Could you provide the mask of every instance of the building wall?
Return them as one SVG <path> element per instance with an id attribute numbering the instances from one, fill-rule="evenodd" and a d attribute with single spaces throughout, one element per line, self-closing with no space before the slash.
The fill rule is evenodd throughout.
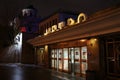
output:
<path id="1" fill-rule="evenodd" d="M 86 74 L 87 80 L 92 80 L 93 78 L 93 80 L 98 78 L 100 71 L 100 57 L 99 46 L 100 42 L 99 44 L 99 39 L 98 38 L 94 38 L 94 37 L 88 40 L 90 41 L 87 42 L 88 50 L 88 71 L 87 69 Z M 91 79 L 91 77 L 92 77 L 92 78 Z"/>
<path id="2" fill-rule="evenodd" d="M 99 43 L 98 39 L 94 38 L 92 38 L 88 41 L 87 46 L 88 44 L 88 60 L 89 58 L 88 62 L 88 66 L 89 66 L 88 70 L 93 70 L 98 71 L 99 69 Z"/>
<path id="3" fill-rule="evenodd" d="M 37 65 L 43 65 L 44 67 L 49 68 L 56 70 L 63 71 L 61 72 L 66 72 L 71 74 L 73 73 L 72 70 L 71 65 L 75 68 L 73 70 L 77 71 L 75 73 L 75 75 L 86 77 L 85 76 L 86 71 L 85 73 L 81 71 L 87 68 L 87 60 L 83 60 L 82 58 L 83 52 L 81 52 L 82 48 L 85 47 L 87 48 L 87 40 L 83 41 L 85 40 L 80 41 L 82 40 L 76 40 L 74 41 L 69 41 L 57 43 L 56 44 L 44 45 L 45 46 L 41 48 L 42 49 L 44 49 L 43 52 L 43 56 L 37 58 L 37 63 L 40 63 Z M 69 55 L 65 57 L 69 57 L 68 56 L 70 57 L 72 53 L 68 52 L 71 50 L 69 49 L 74 49 L 73 51 L 73 53 L 76 48 L 78 52 L 76 54 L 75 52 L 73 56 L 77 56 L 80 55 L 81 55 L 81 57 L 79 56 L 79 59 L 76 58 L 74 62 L 75 62 L 75 64 L 71 64 L 71 61 L 70 60 L 71 58 L 68 59 L 63 57 L 65 56 L 65 54 Z M 54 52 L 52 51 L 55 51 L 54 56 L 57 55 L 61 55 L 61 56 L 62 57 L 58 59 L 62 62 L 60 64 L 59 61 L 56 61 L 58 57 L 57 56 L 54 58 L 52 53 Z M 65 64 L 64 61 L 66 60 L 67 59 L 67 61 L 70 63 Z M 37 52 L 38 50 L 37 54 L 39 54 L 40 50 L 40 49 L 39 47 L 38 49 Z M 65 66 L 68 66 L 68 70 L 66 70 L 67 68 L 65 70 Z M 63 52 L 60 54 L 60 52 L 58 54 L 58 51 L 61 51 Z M 82 62 L 86 62 L 86 65 L 82 63 Z M 66 51 L 64 51 L 66 49 L 67 50 L 67 53 L 65 53 Z M 59 64 L 60 67 L 61 65 L 61 68 L 57 66 Z M 53 63 L 53 60 L 57 62 Z M 86 54 L 86 59 L 87 57 L 87 52 Z M 44 58 L 41 57 L 45 56 L 44 57 Z M 42 61 L 42 64 L 41 63 Z"/>
<path id="4" fill-rule="evenodd" d="M 34 47 L 28 43 L 27 44 L 27 40 L 35 37 L 37 35 L 32 33 L 31 34 L 29 33 L 23 33 L 22 46 L 21 60 L 21 63 L 28 64 L 34 64 L 35 62 L 35 56 L 34 51 Z"/>
<path id="5" fill-rule="evenodd" d="M 44 35 L 44 34 L 46 31 L 46 29 L 58 23 L 59 21 L 59 14 L 55 14 L 54 16 L 51 16 L 47 19 L 40 22 L 39 27 L 39 33 L 40 35 Z"/>
<path id="6" fill-rule="evenodd" d="M 22 64 L 35 64 L 35 59 L 34 50 L 33 46 L 32 46 L 29 44 L 25 42 L 23 42 L 22 48 L 21 61 Z"/>
<path id="7" fill-rule="evenodd" d="M 61 13 L 57 13 L 55 14 L 54 14 L 50 16 L 44 20 L 39 23 L 39 33 L 40 35 L 44 35 L 45 31 L 46 33 L 46 29 L 47 29 L 53 26 L 53 25 L 57 25 L 58 26 L 58 23 L 62 21 L 66 22 L 65 23 L 66 26 L 67 24 L 67 19 L 70 18 L 77 19 L 77 16 L 79 15 L 73 14 Z M 57 28 L 58 28 L 59 27 L 57 27 Z"/>
<path id="8" fill-rule="evenodd" d="M 88 62 L 88 67 L 86 71 L 86 80 L 97 80 L 95 79 L 102 80 L 119 80 L 120 74 L 119 58 L 118 49 L 119 42 L 120 40 L 118 36 L 120 35 L 120 26 L 119 28 L 120 22 L 120 8 L 115 8 L 112 10 L 110 9 L 105 12 L 99 14 L 93 18 L 88 19 L 88 21 L 74 25 L 70 26 L 72 27 L 64 28 L 63 30 L 57 31 L 46 36 L 37 37 L 37 38 L 28 41 L 35 46 L 45 46 L 47 43 L 49 47 L 50 46 L 51 49 L 68 48 L 79 46 L 80 46 L 84 45 L 81 43 L 80 44 L 75 41 L 79 40 L 80 41 L 82 39 L 87 39 L 87 43 L 86 44 L 88 51 L 87 56 L 88 54 L 88 59 L 87 64 Z M 47 59 L 45 60 L 50 62 L 49 59 Z M 47 55 L 46 58 L 50 58 L 50 56 L 48 57 Z M 109 36 L 110 39 L 109 40 L 107 36 Z M 48 55 L 50 54 L 49 50 L 48 52 Z M 117 36 L 117 38 L 114 37 Z M 54 59 L 55 61 L 55 58 Z"/>
<path id="9" fill-rule="evenodd" d="M 100 57 L 99 55 L 100 59 L 100 65 L 101 63 L 100 68 L 100 76 L 99 74 L 100 79 L 111 80 L 119 80 L 120 72 L 120 64 L 119 66 L 120 60 L 120 56 L 119 58 L 120 54 L 119 55 L 120 48 L 119 50 L 120 46 L 120 36 L 119 38 L 120 33 L 111 33 L 113 34 L 104 35 L 100 37 L 100 44 L 101 42 L 100 47 Z"/>

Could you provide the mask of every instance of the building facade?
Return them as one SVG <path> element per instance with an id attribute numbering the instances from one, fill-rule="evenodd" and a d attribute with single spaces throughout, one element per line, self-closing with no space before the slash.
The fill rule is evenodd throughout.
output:
<path id="1" fill-rule="evenodd" d="M 116 8 L 111 8 L 98 12 L 94 14 L 89 17 L 82 13 L 78 15 L 77 20 L 75 20 L 72 18 L 68 18 L 67 21 L 68 21 L 66 26 L 62 26 L 61 30 L 55 27 L 46 30 L 45 35 L 41 36 L 28 40 L 28 44 L 29 43 L 33 45 L 35 49 L 36 59 L 36 63 L 38 63 L 38 65 L 43 65 L 47 68 L 49 68 L 58 71 L 65 72 L 69 74 L 77 76 L 86 77 L 87 80 L 97 80 L 95 79 L 104 80 L 119 80 L 120 74 L 120 8 L 118 7 L 114 7 Z"/>
<path id="2" fill-rule="evenodd" d="M 55 31 L 62 28 L 63 26 L 64 28 L 67 24 L 67 19 L 69 18 L 73 18 L 75 21 L 77 19 L 77 15 L 79 14 L 75 13 L 72 13 L 63 11 L 59 11 L 57 14 L 57 12 L 52 14 L 52 15 L 49 16 L 42 20 L 41 21 L 39 24 L 39 34 L 42 35 L 46 35 Z"/>
<path id="3" fill-rule="evenodd" d="M 2 58 L 5 59 L 6 59 L 7 62 L 12 63 L 20 63 L 33 64 L 34 62 L 34 53 L 33 46 L 29 46 L 31 45 L 26 42 L 26 41 L 32 38 L 33 38 L 38 35 L 38 23 L 40 22 L 40 18 L 38 17 L 37 16 L 37 10 L 31 5 L 27 7 L 23 9 L 22 9 L 21 13 L 16 15 L 15 17 L 10 23 L 11 32 L 10 35 L 11 39 L 11 43 L 9 47 L 8 45 L 8 49 L 6 49 L 4 54 L 10 54 L 10 56 Z"/>
<path id="4" fill-rule="evenodd" d="M 22 39 L 22 48 L 21 59 L 21 63 L 26 64 L 34 64 L 35 57 L 34 56 L 34 50 L 33 46 L 32 46 L 26 42 L 28 40 L 32 38 L 33 38 L 38 35 L 39 27 L 39 23 L 41 19 L 40 17 L 37 17 L 37 10 L 31 5 L 26 8 L 22 9 L 22 17 L 20 19 L 21 21 L 20 28 L 19 28 L 21 33 L 23 34 Z"/>

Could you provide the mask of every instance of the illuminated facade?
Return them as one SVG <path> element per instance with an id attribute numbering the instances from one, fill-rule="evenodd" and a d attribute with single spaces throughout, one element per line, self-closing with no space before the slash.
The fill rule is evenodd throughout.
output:
<path id="1" fill-rule="evenodd" d="M 22 10 L 21 14 L 15 17 L 13 21 L 10 22 L 10 26 L 12 27 L 14 32 L 12 33 L 14 33 L 13 36 L 15 37 L 12 45 L 9 51 L 8 49 L 8 52 L 12 54 L 12 57 L 16 59 L 17 60 L 12 60 L 16 63 L 34 63 L 34 58 L 33 47 L 29 45 L 26 41 L 29 39 L 33 38 L 38 35 L 38 23 L 40 22 L 40 18 L 38 17 L 37 16 L 37 10 L 31 5 L 26 8 Z M 13 47 L 14 49 L 14 50 L 12 49 Z"/>
<path id="2" fill-rule="evenodd" d="M 89 17 L 82 13 L 79 14 L 76 19 L 74 19 L 70 17 L 66 20 L 66 25 L 59 29 L 59 25 L 57 25 L 57 30 L 56 27 L 52 27 L 52 25 L 47 28 L 44 26 L 43 30 L 42 35 L 29 40 L 28 39 L 28 43 L 32 44 L 35 48 L 36 59 L 36 63 L 39 65 L 43 65 L 48 68 L 58 71 L 65 72 L 69 74 L 84 77 L 88 80 L 97 80 L 95 79 L 102 80 L 118 80 L 120 76 L 120 53 L 119 55 L 120 49 L 120 26 L 119 28 L 120 22 L 120 8 L 118 7 L 114 7 L 116 8 L 112 8 L 101 11 L 94 14 Z M 48 21 L 52 20 L 50 17 Z M 56 23 L 59 24 L 60 22 Z"/>
<path id="3" fill-rule="evenodd" d="M 67 19 L 70 18 L 74 19 L 75 21 L 77 18 L 78 14 L 73 13 L 75 14 L 68 12 L 61 11 L 58 13 L 54 13 L 54 15 L 52 15 L 42 20 L 39 25 L 39 34 L 42 35 L 46 35 L 54 32 L 60 30 L 64 27 L 64 29 L 67 24 Z"/>
<path id="4" fill-rule="evenodd" d="M 22 48 L 21 63 L 33 64 L 34 62 L 34 55 L 33 51 L 34 51 L 33 47 L 26 42 L 27 40 L 33 38 L 38 35 L 38 27 L 39 29 L 38 24 L 39 26 L 40 19 L 41 18 L 37 17 L 37 10 L 31 5 L 26 8 L 22 10 L 22 15 L 21 20 L 20 31 L 22 32 L 23 36 L 22 35 L 23 39 L 22 38 L 23 41 Z"/>
<path id="5" fill-rule="evenodd" d="M 31 5 L 26 8 L 22 10 L 22 15 L 21 13 L 22 16 L 20 20 L 21 21 L 21 25 L 20 26 L 21 32 L 32 33 L 38 33 L 38 23 L 40 22 L 40 18 L 38 17 L 37 16 L 37 10 Z"/>

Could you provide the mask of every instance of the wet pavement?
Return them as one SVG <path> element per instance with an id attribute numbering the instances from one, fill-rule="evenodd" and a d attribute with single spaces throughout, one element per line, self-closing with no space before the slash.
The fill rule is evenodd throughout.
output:
<path id="1" fill-rule="evenodd" d="M 0 64 L 0 80 L 85 80 L 84 78 L 76 77 L 71 76 L 65 73 L 58 72 L 51 70 L 41 68 L 43 67 L 33 65 L 23 64 Z"/>

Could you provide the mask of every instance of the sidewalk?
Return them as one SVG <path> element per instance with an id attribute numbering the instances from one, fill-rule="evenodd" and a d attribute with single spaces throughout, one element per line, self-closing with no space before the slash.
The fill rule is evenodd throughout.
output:
<path id="1" fill-rule="evenodd" d="M 73 76 L 69 74 L 57 71 L 51 70 L 50 71 L 52 72 L 52 76 L 56 77 L 62 80 L 87 80 L 85 78 L 81 77 Z"/>
<path id="2" fill-rule="evenodd" d="M 52 76 L 59 78 L 59 80 L 85 80 L 87 79 L 82 77 L 76 76 L 74 76 L 70 74 L 58 71 L 57 71 L 50 69 L 46 69 L 50 71 Z M 42 68 L 45 69 L 42 65 L 40 66 L 40 65 L 38 66 Z"/>
<path id="3" fill-rule="evenodd" d="M 18 78 L 23 78 L 22 80 L 34 80 L 36 78 L 38 80 L 42 80 L 40 79 L 45 80 L 85 80 L 85 78 L 74 76 L 73 76 L 70 74 L 58 71 L 56 71 L 51 69 L 47 69 L 43 67 L 45 66 L 40 66 L 32 64 L 28 64 L 14 63 L 6 63 L 8 64 L 4 63 L 1 63 L 0 66 L 0 70 L 6 72 L 11 73 L 11 74 L 7 76 L 6 74 L 2 74 L 2 73 L 0 74 L 4 76 L 0 76 L 1 79 L 4 80 L 14 80 L 12 79 L 3 79 L 1 78 L 5 78 L 9 77 L 8 78 L 16 75 L 20 77 Z M 31 72 L 33 73 L 27 73 L 28 71 Z M 31 75 L 32 76 L 28 76 L 30 77 L 26 76 L 27 75 Z M 25 79 L 26 77 L 28 78 L 26 79 Z M 12 72 L 11 70 L 12 68 Z M 34 79 L 31 79 L 32 78 Z"/>

